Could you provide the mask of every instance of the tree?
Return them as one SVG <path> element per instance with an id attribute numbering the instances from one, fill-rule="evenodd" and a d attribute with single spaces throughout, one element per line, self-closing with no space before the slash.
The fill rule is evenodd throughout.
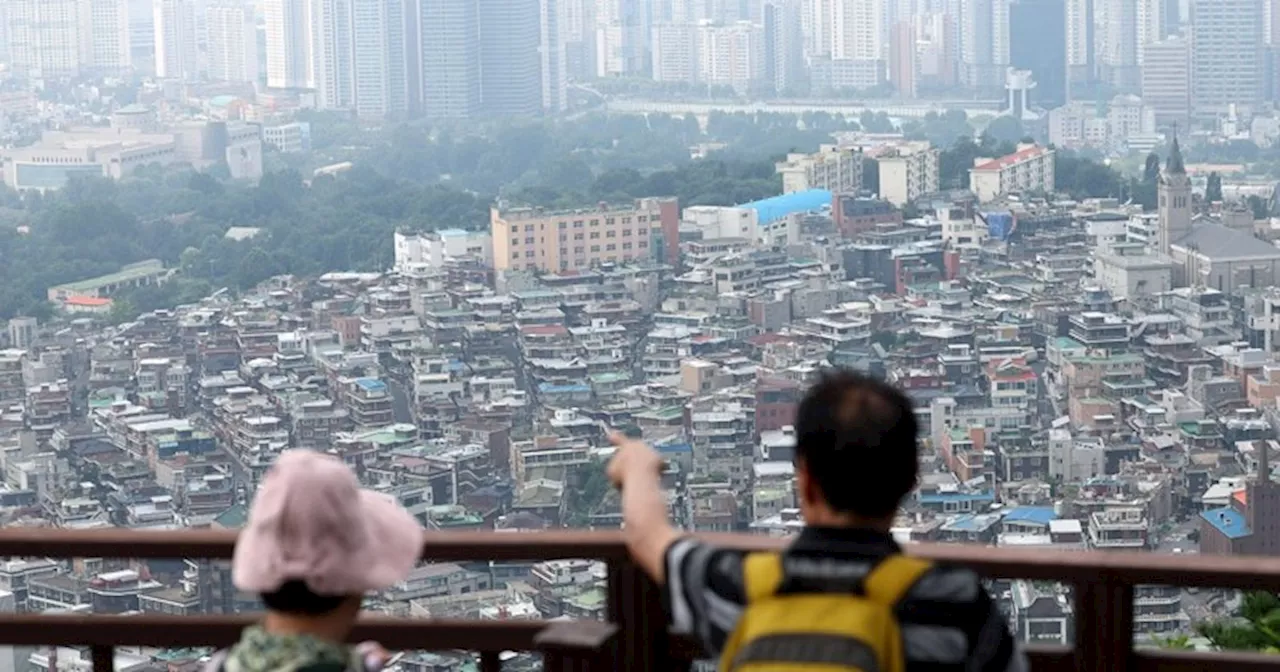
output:
<path id="1" fill-rule="evenodd" d="M 1243 594 L 1238 617 L 1214 621 L 1197 626 L 1198 633 L 1209 641 L 1214 648 L 1221 650 L 1244 651 L 1257 651 L 1269 653 L 1280 653 L 1280 598 L 1276 594 L 1259 591 L 1250 591 Z"/>
<path id="2" fill-rule="evenodd" d="M 879 195 L 880 190 L 878 166 L 879 167 L 878 161 L 872 158 L 864 157 L 862 164 L 862 188 L 871 193 Z"/>
<path id="3" fill-rule="evenodd" d="M 1219 202 L 1223 200 L 1221 176 L 1215 171 L 1210 173 L 1207 179 L 1207 183 L 1205 195 L 1206 201 L 1213 202 Z"/>
<path id="4" fill-rule="evenodd" d="M 1160 172 L 1160 158 L 1154 151 L 1147 155 L 1144 168 L 1143 177 L 1144 182 L 1154 183 L 1158 180 Z"/>
<path id="5" fill-rule="evenodd" d="M 1005 142 L 1016 143 L 1026 135 L 1023 125 L 1018 118 L 1008 115 L 1003 115 L 992 120 L 985 129 L 985 134 L 999 142 Z"/>

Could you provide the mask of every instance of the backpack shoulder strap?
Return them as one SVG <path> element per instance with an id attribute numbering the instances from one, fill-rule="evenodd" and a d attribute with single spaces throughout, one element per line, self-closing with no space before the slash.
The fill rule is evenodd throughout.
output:
<path id="1" fill-rule="evenodd" d="M 864 588 L 867 596 L 873 601 L 887 605 L 897 605 L 917 581 L 934 566 L 930 561 L 901 554 L 897 554 L 885 558 L 868 574 L 864 582 Z"/>
<path id="2" fill-rule="evenodd" d="M 352 672 L 351 668 L 340 663 L 326 662 L 318 662 L 298 667 L 294 672 Z"/>
<path id="3" fill-rule="evenodd" d="M 204 667 L 204 672 L 224 672 L 226 663 L 228 656 L 229 649 L 218 649 L 211 657 Z"/>
<path id="4" fill-rule="evenodd" d="M 748 606 L 773 596 L 777 592 L 783 581 L 783 566 L 781 553 L 776 552 L 753 552 L 744 557 L 743 564 L 744 592 Z"/>

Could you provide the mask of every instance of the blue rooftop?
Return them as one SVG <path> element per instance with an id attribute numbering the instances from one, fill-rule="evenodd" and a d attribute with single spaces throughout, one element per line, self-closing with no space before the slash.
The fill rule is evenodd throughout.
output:
<path id="1" fill-rule="evenodd" d="M 777 196 L 739 205 L 736 207 L 756 209 L 759 224 L 767 224 L 791 214 L 815 211 L 831 205 L 833 196 L 831 191 L 819 189 L 811 189 Z"/>
<path id="2" fill-rule="evenodd" d="M 559 393 L 563 394 L 568 393 L 591 393 L 591 387 L 585 384 L 564 384 L 542 383 L 539 386 L 539 391 L 543 393 Z"/>
<path id="3" fill-rule="evenodd" d="M 1242 513 L 1230 507 L 1223 507 L 1202 512 L 1201 517 L 1212 525 L 1225 536 L 1230 539 L 1242 538 L 1252 534 Z"/>
<path id="4" fill-rule="evenodd" d="M 377 392 L 386 391 L 387 387 L 386 383 L 379 379 L 375 378 L 360 378 L 355 381 L 362 389 L 368 392 Z"/>
<path id="5" fill-rule="evenodd" d="M 1002 519 L 1007 522 L 1020 522 L 1047 525 L 1052 521 L 1058 519 L 1057 515 L 1052 507 L 1022 506 L 1009 510 Z"/>
<path id="6" fill-rule="evenodd" d="M 692 447 L 690 443 L 680 443 L 675 443 L 657 444 L 653 447 L 660 453 L 692 453 Z"/>

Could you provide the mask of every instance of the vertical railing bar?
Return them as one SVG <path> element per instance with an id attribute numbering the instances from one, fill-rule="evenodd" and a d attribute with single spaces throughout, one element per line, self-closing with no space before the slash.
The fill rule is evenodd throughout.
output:
<path id="1" fill-rule="evenodd" d="M 1077 672 L 1110 672 L 1130 669 L 1132 663 L 1134 628 L 1134 586 L 1110 576 L 1105 575 L 1077 583 L 1074 588 L 1075 611 L 1077 615 L 1074 651 Z"/>
<path id="2" fill-rule="evenodd" d="M 618 631 L 613 652 L 613 669 L 625 672 L 670 672 L 684 669 L 684 664 L 672 660 L 667 626 L 668 622 L 661 588 L 631 560 L 611 562 L 608 566 L 608 613 L 611 622 L 617 625 Z"/>
<path id="3" fill-rule="evenodd" d="M 501 672 L 502 668 L 502 663 L 499 652 L 493 651 L 483 651 L 480 655 L 480 668 L 481 672 Z"/>
<path id="4" fill-rule="evenodd" d="M 91 649 L 93 672 L 114 672 L 114 648 L 110 646 L 93 646 Z"/>

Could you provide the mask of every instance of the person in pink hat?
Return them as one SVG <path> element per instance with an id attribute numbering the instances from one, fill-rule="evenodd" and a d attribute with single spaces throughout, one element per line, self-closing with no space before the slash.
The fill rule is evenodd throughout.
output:
<path id="1" fill-rule="evenodd" d="M 339 459 L 314 451 L 298 449 L 284 452 L 268 472 L 253 501 L 246 524 L 237 541 L 232 562 L 232 581 L 239 590 L 259 594 L 267 610 L 260 623 L 245 629 L 236 645 L 213 656 L 208 672 L 375 672 L 388 660 L 385 650 L 371 642 L 352 647 L 345 644 L 359 615 L 364 593 L 385 589 L 407 578 L 422 550 L 422 530 L 413 516 L 390 497 L 361 488 L 355 474 Z"/>

